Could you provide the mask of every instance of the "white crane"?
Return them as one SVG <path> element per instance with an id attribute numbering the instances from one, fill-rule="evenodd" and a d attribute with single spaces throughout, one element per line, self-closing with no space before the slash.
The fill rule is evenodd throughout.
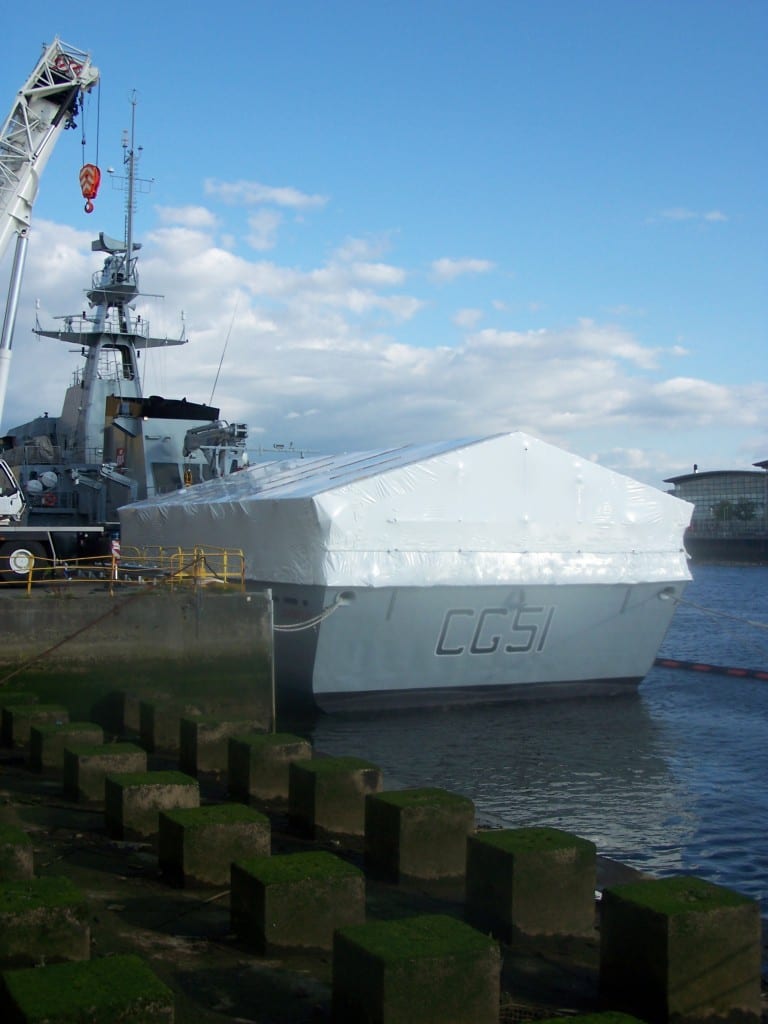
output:
<path id="1" fill-rule="evenodd" d="M 10 365 L 12 343 L 33 204 L 36 198 L 41 174 L 62 131 L 73 124 L 74 115 L 83 93 L 91 89 L 98 80 L 99 72 L 92 64 L 89 54 L 66 44 L 57 38 L 47 45 L 33 71 L 17 95 L 9 115 L 0 132 L 0 260 L 5 253 L 12 238 L 17 237 L 0 343 L 0 425 L 3 417 Z"/>

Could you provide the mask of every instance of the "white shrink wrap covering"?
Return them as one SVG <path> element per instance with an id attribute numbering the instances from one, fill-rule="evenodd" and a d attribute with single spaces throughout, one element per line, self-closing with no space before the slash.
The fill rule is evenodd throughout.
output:
<path id="1" fill-rule="evenodd" d="M 121 508 L 121 537 L 125 546 L 207 546 L 243 550 L 248 579 L 272 583 L 370 588 L 530 584 L 631 583 L 690 579 L 682 539 L 693 509 L 690 504 L 521 432 L 453 442 L 411 445 L 377 451 L 259 463 L 237 473 Z"/>

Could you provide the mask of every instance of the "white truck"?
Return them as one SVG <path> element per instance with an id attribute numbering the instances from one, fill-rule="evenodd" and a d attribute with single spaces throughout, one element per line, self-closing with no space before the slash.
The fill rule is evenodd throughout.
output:
<path id="1" fill-rule="evenodd" d="M 11 469 L 4 460 L 0 459 L 0 583 L 24 582 L 37 561 L 53 568 L 70 558 L 105 553 L 105 547 L 109 539 L 103 526 L 30 526 L 26 521 L 29 512 L 27 501 Z"/>

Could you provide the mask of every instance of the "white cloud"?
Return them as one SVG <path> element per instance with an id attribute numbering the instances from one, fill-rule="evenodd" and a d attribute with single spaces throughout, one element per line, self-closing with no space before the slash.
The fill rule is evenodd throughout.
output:
<path id="1" fill-rule="evenodd" d="M 225 418 L 248 423 L 255 445 L 285 438 L 313 451 L 365 448 L 430 438 L 466 437 L 522 428 L 554 443 L 586 452 L 631 475 L 668 476 L 701 455 L 704 432 L 731 430 L 760 435 L 768 385 L 729 386 L 689 376 L 664 377 L 658 357 L 669 352 L 646 344 L 625 328 L 584 319 L 569 326 L 528 331 L 479 327 L 481 310 L 470 307 L 441 311 L 446 328 L 451 318 L 465 335 L 454 345 L 435 335 L 434 303 L 423 280 L 422 291 L 402 288 L 409 276 L 393 262 L 380 262 L 380 250 L 347 242 L 326 261 L 302 271 L 273 260 L 247 259 L 215 244 L 203 217 L 191 224 L 163 224 L 145 238 L 140 270 L 148 290 L 166 295 L 165 304 L 143 297 L 136 309 L 150 319 L 153 335 L 176 336 L 182 309 L 191 341 L 186 347 L 155 350 L 142 359 L 145 392 L 207 401 L 227 342 L 214 400 Z M 11 376 L 6 427 L 46 411 L 58 415 L 64 387 L 81 360 L 64 345 L 30 336 L 35 296 L 40 296 L 42 321 L 77 309 L 83 286 L 102 261 L 89 251 L 90 235 L 40 220 L 30 248 Z"/>
<path id="2" fill-rule="evenodd" d="M 246 238 L 249 245 L 256 250 L 265 250 L 273 248 L 275 244 L 278 230 L 282 221 L 282 215 L 274 210 L 262 209 L 248 216 L 248 232 Z"/>
<path id="3" fill-rule="evenodd" d="M 473 275 L 487 273 L 494 269 L 495 264 L 489 260 L 479 259 L 461 259 L 441 258 L 431 262 L 431 274 L 434 280 L 445 283 L 452 281 L 461 276 L 469 274 Z"/>
<path id="4" fill-rule="evenodd" d="M 205 194 L 216 197 L 229 205 L 253 205 L 264 204 L 300 210 L 325 206 L 328 200 L 326 196 L 306 194 L 291 186 L 271 186 L 252 181 L 224 182 L 213 179 L 207 179 L 204 184 Z"/>
<path id="5" fill-rule="evenodd" d="M 484 316 L 482 310 L 470 308 L 466 308 L 457 311 L 453 317 L 453 321 L 456 326 L 465 330 L 473 330 Z"/>
<path id="6" fill-rule="evenodd" d="M 728 221 L 728 216 L 721 211 L 716 209 L 708 211 L 697 211 L 684 207 L 673 207 L 661 211 L 659 215 L 662 220 L 677 221 L 691 221 L 724 222 Z"/>
<path id="7" fill-rule="evenodd" d="M 377 260 L 391 249 L 391 241 L 388 235 L 383 236 L 349 237 L 333 251 L 333 259 L 344 262 L 369 261 Z"/>
<path id="8" fill-rule="evenodd" d="M 160 224 L 174 225 L 197 229 L 213 228 L 217 222 L 215 215 L 208 209 L 201 206 L 190 205 L 182 207 L 169 207 L 159 206 L 155 208 Z"/>

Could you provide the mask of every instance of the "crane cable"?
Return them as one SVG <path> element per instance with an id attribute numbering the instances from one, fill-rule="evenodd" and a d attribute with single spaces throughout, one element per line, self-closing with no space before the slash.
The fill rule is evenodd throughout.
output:
<path id="1" fill-rule="evenodd" d="M 80 100 L 81 122 L 81 168 L 79 176 L 82 194 L 86 200 L 85 213 L 92 213 L 94 208 L 92 201 L 97 195 L 101 179 L 101 172 L 98 165 L 99 159 L 100 130 L 101 84 L 100 79 L 97 85 L 97 115 L 96 138 L 96 156 L 95 163 L 85 163 L 86 136 L 85 127 L 85 99 L 81 93 Z"/>

